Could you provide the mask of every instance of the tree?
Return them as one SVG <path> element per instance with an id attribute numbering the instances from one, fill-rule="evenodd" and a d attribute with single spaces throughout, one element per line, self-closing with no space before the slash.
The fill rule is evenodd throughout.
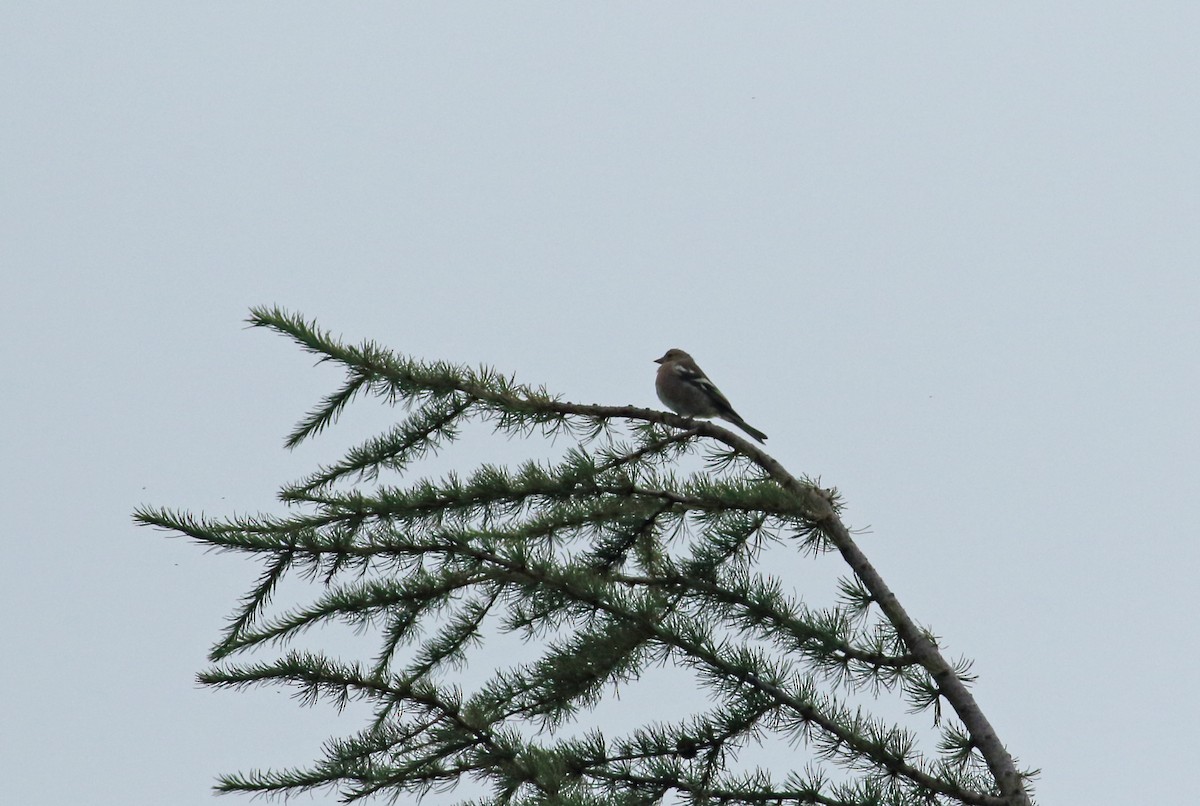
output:
<path id="1" fill-rule="evenodd" d="M 841 521 L 838 493 L 792 475 L 760 447 L 714 424 L 651 409 L 569 403 L 493 372 L 405 358 L 370 342 L 349 347 L 296 315 L 254 308 L 249 322 L 288 335 L 306 350 L 345 368 L 346 382 L 305 417 L 286 440 L 292 448 L 334 423 L 347 404 L 362 394 L 376 395 L 405 411 L 399 424 L 280 492 L 290 515 L 210 519 L 168 509 L 141 508 L 135 519 L 214 547 L 262 558 L 265 568 L 210 654 L 215 666 L 199 675 L 205 685 L 239 688 L 264 684 L 292 686 L 307 700 L 369 701 L 374 717 L 360 731 L 328 744 L 324 758 L 309 768 L 223 776 L 218 791 L 288 794 L 327 786 L 345 798 L 422 796 L 474 778 L 490 794 L 470 802 L 502 804 L 817 804 L 847 806 L 918 804 L 1027 805 L 1029 772 L 1020 772 L 969 692 L 969 664 L 947 662 L 932 635 L 911 620 Z M 651 721 L 621 735 L 566 730 L 580 714 L 605 705 L 607 696 L 658 663 L 676 669 L 710 697 L 711 707 L 683 719 Z M 547 433 L 571 444 L 555 461 L 480 467 L 469 474 L 390 485 L 458 438 L 472 419 L 511 437 Z M 838 553 L 849 567 L 834 607 L 811 608 L 757 566 L 765 550 Z M 294 650 L 268 661 L 233 661 L 236 656 L 290 640 L 314 625 L 336 621 L 378 631 L 375 658 L 349 662 Z M 497 669 L 484 683 L 466 691 L 458 675 L 485 656 L 488 642 L 504 632 L 525 637 L 538 656 Z M 267 607 L 280 580 L 298 574 L 321 580 L 321 592 L 312 602 L 269 616 Z M 937 746 L 923 751 L 916 730 L 871 716 L 866 707 L 883 697 L 899 698 L 918 714 Z M 763 770 L 745 759 L 750 742 L 791 741 L 798 761 L 790 770 Z"/>

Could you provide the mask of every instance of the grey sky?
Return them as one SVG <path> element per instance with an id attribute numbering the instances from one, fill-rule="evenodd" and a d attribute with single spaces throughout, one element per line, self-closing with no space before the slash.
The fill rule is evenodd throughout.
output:
<path id="1" fill-rule="evenodd" d="M 351 339 L 372 338 L 421 357 L 495 366 L 580 401 L 655 405 L 652 360 L 674 345 L 693 354 L 787 467 L 841 489 L 865 549 L 913 615 L 977 665 L 976 695 L 1014 754 L 1044 772 L 1036 788 L 1041 804 L 1181 803 L 1190 787 L 1200 705 L 1191 674 L 1197 663 L 1197 346 L 1200 341 L 1200 6 L 1191 3 L 823 4 L 8 3 L 0 7 L 0 248 L 6 531 L 0 625 L 0 798 L 9 804 L 207 804 L 216 772 L 310 761 L 322 739 L 358 728 L 353 718 L 298 708 L 282 694 L 216 694 L 191 682 L 253 568 L 131 526 L 129 512 L 141 502 L 223 513 L 274 508 L 273 492 L 389 418 L 369 405 L 319 443 L 287 455 L 281 437 L 337 377 L 276 337 L 242 329 L 249 305 L 280 303 Z"/>

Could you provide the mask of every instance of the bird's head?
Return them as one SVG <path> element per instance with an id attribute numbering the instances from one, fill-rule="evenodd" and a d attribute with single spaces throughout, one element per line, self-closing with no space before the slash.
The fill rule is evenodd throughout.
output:
<path id="1" fill-rule="evenodd" d="M 661 358 L 655 360 L 654 363 L 662 364 L 667 362 L 671 362 L 691 359 L 690 355 L 681 349 L 673 348 L 667 351 Z"/>

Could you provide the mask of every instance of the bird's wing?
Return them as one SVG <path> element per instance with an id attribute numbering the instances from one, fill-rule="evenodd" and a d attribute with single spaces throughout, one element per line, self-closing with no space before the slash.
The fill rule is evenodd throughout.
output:
<path id="1" fill-rule="evenodd" d="M 680 365 L 674 369 L 682 380 L 698 388 L 717 404 L 718 408 L 737 416 L 728 400 L 714 383 L 702 372 Z"/>

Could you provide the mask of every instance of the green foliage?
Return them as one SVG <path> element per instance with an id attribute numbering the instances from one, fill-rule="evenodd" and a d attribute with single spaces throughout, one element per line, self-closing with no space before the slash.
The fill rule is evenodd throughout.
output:
<path id="1" fill-rule="evenodd" d="M 401 422 L 280 492 L 290 514 L 212 520 L 166 509 L 142 508 L 135 519 L 217 548 L 259 557 L 264 570 L 210 653 L 216 665 L 199 677 L 207 685 L 238 688 L 265 684 L 290 687 L 306 702 L 369 702 L 374 717 L 358 733 L 328 743 L 323 758 L 309 768 L 224 776 L 219 791 L 282 794 L 330 787 L 348 801 L 371 796 L 405 801 L 473 779 L 490 792 L 479 804 L 646 804 L 668 799 L 697 804 L 1025 804 L 1020 775 L 1005 777 L 1004 760 L 956 719 L 942 719 L 943 698 L 976 722 L 961 698 L 967 670 L 945 665 L 928 634 L 917 630 L 859 554 L 838 519 L 836 494 L 790 476 L 757 447 L 714 425 L 642 408 L 572 405 L 491 371 L 403 358 L 377 345 L 346 346 L 302 319 L 276 309 L 255 309 L 250 323 L 286 334 L 307 350 L 346 369 L 346 381 L 303 418 L 286 442 L 294 447 L 334 424 L 345 406 L 361 394 L 379 397 L 403 411 Z M 677 669 L 708 695 L 711 707 L 684 720 L 647 722 L 620 735 L 569 735 L 572 722 L 655 665 Z M 467 474 L 390 484 L 460 437 L 469 421 L 484 421 L 506 436 L 545 434 L 570 443 L 556 461 L 480 467 Z M 756 564 L 771 545 L 812 553 L 840 551 L 855 572 L 841 583 L 837 607 L 811 609 Z M 314 626 L 333 622 L 369 629 L 379 638 L 374 657 L 354 663 L 294 650 L 267 662 L 239 659 L 290 642 Z M 919 751 L 915 732 L 869 715 L 860 703 L 892 691 L 941 728 L 933 751 Z M 539 653 L 533 661 L 500 665 L 484 683 L 465 690 L 458 675 L 475 664 L 497 665 L 488 642 L 504 632 L 520 636 Z M 311 601 L 268 616 L 271 595 L 289 573 L 320 581 L 321 593 Z M 794 769 L 768 770 L 746 762 L 746 746 L 775 738 L 797 747 Z M 677 467 L 690 454 L 704 458 L 704 470 L 680 476 Z"/>

